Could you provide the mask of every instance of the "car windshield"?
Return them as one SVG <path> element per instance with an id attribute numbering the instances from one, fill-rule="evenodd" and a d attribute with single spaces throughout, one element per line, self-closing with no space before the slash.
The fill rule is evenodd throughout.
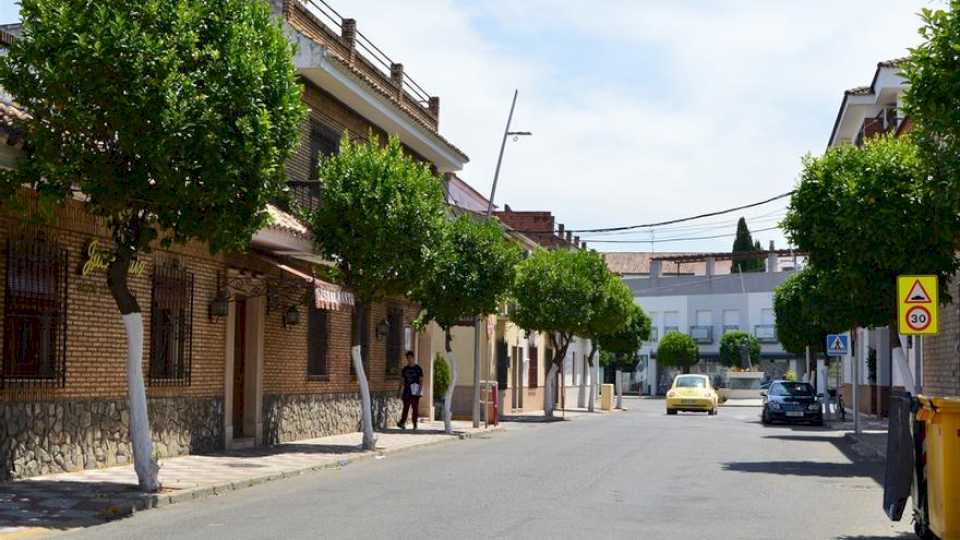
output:
<path id="1" fill-rule="evenodd" d="M 675 387 L 680 388 L 706 388 L 706 379 L 702 377 L 679 377 L 676 381 Z"/>
<path id="2" fill-rule="evenodd" d="M 814 395 L 814 390 L 812 385 L 808 383 L 790 382 L 772 384 L 769 391 L 769 395 L 780 396 L 805 396 L 805 397 Z"/>

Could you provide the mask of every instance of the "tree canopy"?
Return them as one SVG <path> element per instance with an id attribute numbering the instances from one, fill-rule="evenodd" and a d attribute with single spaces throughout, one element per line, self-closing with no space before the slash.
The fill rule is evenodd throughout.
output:
<path id="1" fill-rule="evenodd" d="M 745 349 L 752 365 L 755 366 L 759 364 L 761 352 L 761 346 L 757 338 L 751 334 L 743 331 L 731 331 L 723 335 L 720 341 L 719 356 L 719 360 L 722 365 L 729 367 L 734 367 L 747 368 L 748 366 L 743 357 L 743 352 Z"/>
<path id="2" fill-rule="evenodd" d="M 626 323 L 620 330 L 610 334 L 600 334 L 598 338 L 601 350 L 609 352 L 615 355 L 633 358 L 645 340 L 649 339 L 651 331 L 651 321 L 640 306 L 632 303 Z"/>
<path id="3" fill-rule="evenodd" d="M 744 217 L 740 217 L 737 224 L 737 230 L 735 239 L 732 248 L 732 253 L 734 254 L 755 252 L 760 250 L 760 243 L 754 241 L 748 227 Z M 745 258 L 743 259 L 735 259 L 733 265 L 733 272 L 754 272 L 763 271 L 764 267 L 764 261 L 754 258 Z"/>
<path id="4" fill-rule="evenodd" d="M 430 265 L 443 258 L 434 253 L 444 245 L 444 204 L 441 184 L 426 165 L 405 155 L 398 138 L 391 136 L 384 146 L 375 135 L 371 134 L 367 142 L 353 142 L 344 134 L 339 153 L 323 157 L 319 163 L 318 174 L 323 186 L 323 204 L 304 216 L 312 231 L 319 250 L 336 263 L 341 278 L 354 292 L 362 303 L 374 302 L 387 296 L 408 294 L 420 285 L 424 274 L 430 272 Z"/>
<path id="5" fill-rule="evenodd" d="M 698 363 L 699 359 L 699 351 L 697 345 L 690 336 L 676 331 L 671 331 L 661 338 L 658 346 L 656 360 L 659 365 L 668 366 L 679 368 L 688 373 L 690 367 Z"/>
<path id="6" fill-rule="evenodd" d="M 212 250 L 244 248 L 254 233 L 266 223 L 265 204 L 281 195 L 286 184 L 283 165 L 297 145 L 305 110 L 300 100 L 301 88 L 291 61 L 292 49 L 265 3 L 234 0 L 211 3 L 198 0 L 171 2 L 164 0 L 80 2 L 61 0 L 22 0 L 20 7 L 24 33 L 0 60 L 0 84 L 32 115 L 26 123 L 27 152 L 17 171 L 2 178 L 2 189 L 9 197 L 24 183 L 34 187 L 43 203 L 60 203 L 76 190 L 83 193 L 88 211 L 106 219 L 121 256 L 130 258 L 147 251 L 159 236 L 166 242 L 198 239 L 209 243 Z"/>
<path id="7" fill-rule="evenodd" d="M 950 0 L 948 9 L 921 9 L 922 24 L 920 31 L 923 41 L 918 47 L 911 49 L 909 57 L 900 66 L 901 72 L 909 84 L 904 99 L 907 115 L 913 125 L 912 135 L 917 139 L 931 177 L 929 182 L 939 185 L 942 199 L 959 208 L 960 204 L 958 188 L 960 184 L 960 78 L 956 77 L 960 69 L 960 60 L 957 55 L 957 50 L 960 45 L 960 1 Z"/>
<path id="8" fill-rule="evenodd" d="M 560 250 L 539 250 L 519 264 L 513 292 L 516 302 L 513 321 L 523 329 L 558 334 L 568 344 L 573 335 L 590 324 L 591 319 L 603 303 L 601 299 L 604 292 L 613 286 L 609 279 L 609 272 L 601 256 L 593 252 Z"/>
<path id="9" fill-rule="evenodd" d="M 466 317 L 495 313 L 500 302 L 513 284 L 516 266 L 521 259 L 520 249 L 505 239 L 500 225 L 495 220 L 481 220 L 469 215 L 462 215 L 443 227 L 439 245 L 432 252 L 429 268 L 417 288 L 415 298 L 422 308 L 420 321 L 433 320 L 445 331 Z"/>
<path id="10" fill-rule="evenodd" d="M 832 273 L 821 270 L 811 265 L 790 276 L 774 291 L 774 306 L 778 339 L 786 351 L 796 354 L 803 354 L 808 346 L 814 351 L 823 352 L 827 334 L 843 332 L 858 325 L 854 295 L 837 280 Z"/>
<path id="11" fill-rule="evenodd" d="M 848 291 L 846 298 L 854 311 L 853 319 L 859 326 L 880 326 L 889 324 L 896 316 L 895 279 L 898 274 L 937 274 L 943 285 L 958 268 L 955 246 L 960 221 L 941 191 L 942 183 L 926 174 L 916 146 L 911 139 L 882 137 L 868 141 L 863 148 L 847 145 L 831 148 L 820 158 L 806 157 L 800 182 L 791 200 L 789 210 L 782 224 L 787 235 L 800 250 L 808 252 L 808 260 L 815 267 L 829 274 L 832 292 Z"/>

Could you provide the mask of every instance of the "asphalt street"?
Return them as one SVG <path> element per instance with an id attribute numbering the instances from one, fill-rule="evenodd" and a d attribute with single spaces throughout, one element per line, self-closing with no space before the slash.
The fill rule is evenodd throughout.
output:
<path id="1" fill-rule="evenodd" d="M 627 413 L 582 417 L 564 423 L 511 425 L 508 431 L 389 456 L 202 500 L 139 513 L 129 518 L 64 535 L 72 539 L 190 539 L 205 540 L 358 538 L 423 539 L 522 538 L 868 539 L 909 538 L 910 522 L 890 523 L 882 512 L 882 464 L 858 457 L 844 442 L 841 433 L 817 427 L 761 426 L 757 408 L 722 408 L 718 417 L 696 414 L 664 415 L 663 401 L 626 399 Z"/>

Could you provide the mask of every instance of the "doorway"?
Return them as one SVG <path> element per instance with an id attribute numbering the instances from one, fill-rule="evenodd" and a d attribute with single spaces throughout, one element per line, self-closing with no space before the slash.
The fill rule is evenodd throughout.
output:
<path id="1" fill-rule="evenodd" d="M 233 368 L 233 389 L 232 396 L 233 400 L 232 415 L 233 439 L 239 439 L 244 437 L 245 379 L 246 365 L 246 343 L 247 327 L 246 322 L 247 318 L 246 299 L 239 297 L 236 299 L 235 314 Z"/>

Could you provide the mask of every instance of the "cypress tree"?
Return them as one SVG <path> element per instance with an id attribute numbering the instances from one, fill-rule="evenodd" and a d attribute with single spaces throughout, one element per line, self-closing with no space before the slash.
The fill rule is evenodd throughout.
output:
<path id="1" fill-rule="evenodd" d="M 734 254 L 741 253 L 747 253 L 760 250 L 759 244 L 755 244 L 748 228 L 744 217 L 740 217 L 738 221 L 736 237 L 733 244 L 732 251 Z M 752 259 L 746 259 L 734 260 L 733 269 L 734 272 L 754 272 L 760 270 L 761 260 Z"/>

